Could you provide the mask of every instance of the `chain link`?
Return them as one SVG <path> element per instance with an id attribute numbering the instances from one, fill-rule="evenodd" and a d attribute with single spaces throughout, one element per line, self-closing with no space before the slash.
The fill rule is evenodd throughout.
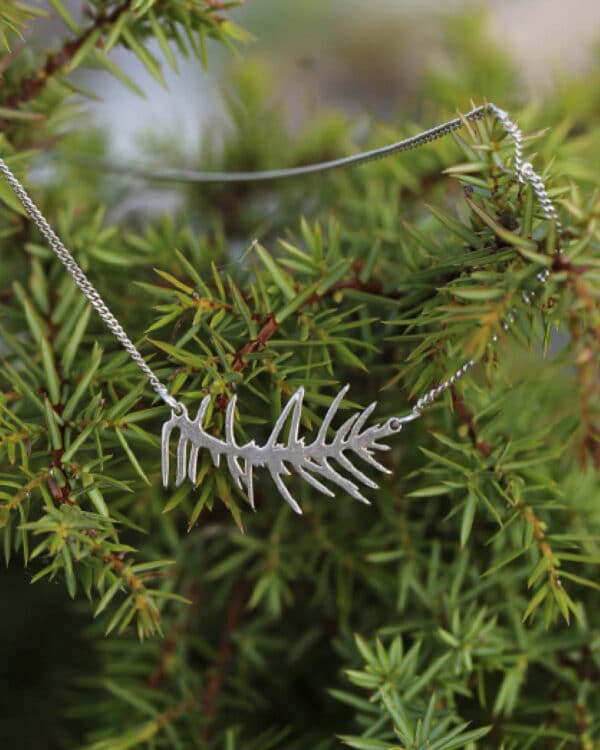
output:
<path id="1" fill-rule="evenodd" d="M 530 184 L 547 220 L 554 224 L 558 233 L 561 229 L 557 212 L 540 175 L 535 172 L 530 162 L 523 162 L 523 133 L 517 125 L 509 119 L 508 113 L 490 102 L 471 110 L 462 117 L 458 117 L 415 135 L 384 147 L 326 162 L 294 168 L 248 173 L 212 173 L 175 170 L 143 170 L 110 167 L 115 171 L 123 171 L 141 178 L 199 182 L 233 182 L 276 179 L 326 171 L 361 164 L 422 146 L 463 127 L 465 120 L 472 122 L 482 119 L 488 112 L 493 114 L 514 143 L 514 169 L 518 182 Z M 0 157 L 0 171 L 47 242 L 106 325 L 147 378 L 154 390 L 176 415 L 184 414 L 185 407 L 170 394 L 167 388 L 149 366 L 69 251 L 58 237 L 26 191 L 3 160 Z M 420 417 L 423 409 L 433 403 L 476 363 L 471 358 L 449 378 L 419 398 L 409 415 L 401 419 L 392 419 L 399 424 Z M 543 284 L 549 278 L 549 270 L 538 273 L 538 281 Z M 514 320 L 514 313 L 510 312 L 503 324 L 505 331 Z M 529 303 L 536 293 L 532 291 L 523 293 L 524 300 Z M 491 341 L 498 341 L 496 334 Z"/>
<path id="2" fill-rule="evenodd" d="M 48 243 L 52 251 L 56 254 L 72 277 L 77 285 L 109 329 L 129 354 L 131 358 L 147 377 L 152 387 L 162 400 L 170 406 L 174 411 L 180 411 L 181 406 L 175 398 L 170 395 L 167 388 L 144 360 L 141 354 L 116 318 L 109 309 L 100 294 L 89 280 L 74 258 L 53 230 L 34 202 L 6 164 L 4 160 L 0 158 L 0 170 L 22 204 L 24 208 Z"/>
<path id="3" fill-rule="evenodd" d="M 549 196 L 544 182 L 540 175 L 535 172 L 531 163 L 523 161 L 523 134 L 520 128 L 509 118 L 509 114 L 492 103 L 487 103 L 486 107 L 496 118 L 507 134 L 511 136 L 514 144 L 514 170 L 517 180 L 522 184 L 529 183 L 538 200 L 546 219 L 554 224 L 559 234 L 562 228 L 556 208 Z M 442 394 L 448 390 L 475 364 L 475 360 L 471 359 L 465 363 L 448 379 L 428 392 L 418 400 L 407 417 L 400 421 L 410 421 L 421 416 L 422 410 L 438 399 Z M 503 331 L 508 331 L 515 318 L 516 310 L 512 309 L 502 324 Z M 539 283 L 543 284 L 548 280 L 550 273 L 548 269 L 543 269 L 536 277 Z M 535 289 L 528 292 L 523 291 L 522 298 L 527 304 L 531 303 L 536 295 Z M 490 343 L 498 342 L 498 336 L 494 333 Z"/>
<path id="4" fill-rule="evenodd" d="M 405 151 L 412 150 L 442 137 L 463 127 L 465 120 L 472 122 L 482 119 L 490 105 L 481 105 L 463 115 L 419 133 L 386 146 L 333 160 L 319 163 L 290 168 L 248 172 L 209 172 L 168 168 L 160 169 L 147 169 L 129 165 L 123 165 L 91 158 L 77 157 L 77 162 L 107 171 L 145 180 L 199 183 L 250 182 L 281 179 L 329 171 L 362 164 L 387 157 Z"/>
<path id="5" fill-rule="evenodd" d="M 488 108 L 495 116 L 506 132 L 512 137 L 514 144 L 514 168 L 517 179 L 521 184 L 530 183 L 547 220 L 554 222 L 557 232 L 562 229 L 555 206 L 549 197 L 543 180 L 540 175 L 536 173 L 530 162 L 523 162 L 523 134 L 519 127 L 514 122 L 510 120 L 507 112 L 490 103 Z"/>

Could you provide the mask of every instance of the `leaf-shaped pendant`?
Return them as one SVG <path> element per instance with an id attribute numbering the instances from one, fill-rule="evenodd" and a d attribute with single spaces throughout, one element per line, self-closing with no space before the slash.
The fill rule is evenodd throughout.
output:
<path id="1" fill-rule="evenodd" d="M 313 442 L 306 444 L 299 432 L 304 393 L 302 386 L 292 395 L 280 415 L 266 443 L 258 446 L 254 440 L 242 445 L 237 445 L 234 433 L 235 395 L 230 399 L 225 416 L 225 441 L 207 433 L 202 424 L 211 399 L 208 395 L 202 401 L 195 419 L 191 420 L 184 406 L 162 426 L 162 471 L 164 487 L 169 483 L 169 448 L 171 433 L 178 428 L 176 486 L 180 486 L 187 477 L 191 482 L 196 482 L 199 453 L 203 448 L 209 451 L 215 466 L 220 466 L 221 457 L 225 458 L 232 478 L 238 487 L 247 493 L 250 504 L 254 508 L 253 467 L 266 467 L 280 494 L 298 514 L 301 510 L 282 478 L 291 474 L 290 469 L 320 492 L 329 496 L 335 495 L 325 481 L 335 485 L 362 502 L 369 503 L 359 490 L 359 485 L 377 489 L 377 484 L 355 465 L 346 454 L 353 454 L 380 472 L 391 472 L 374 458 L 374 452 L 389 450 L 389 446 L 380 441 L 400 431 L 404 423 L 418 418 L 419 414 L 414 411 L 402 418 L 392 417 L 384 423 L 364 428 L 366 422 L 376 406 L 376 401 L 360 412 L 356 412 L 339 427 L 328 442 L 328 432 L 342 400 L 349 389 L 347 384 L 332 402 Z M 286 442 L 280 442 L 280 436 L 289 417 L 290 426 Z"/>

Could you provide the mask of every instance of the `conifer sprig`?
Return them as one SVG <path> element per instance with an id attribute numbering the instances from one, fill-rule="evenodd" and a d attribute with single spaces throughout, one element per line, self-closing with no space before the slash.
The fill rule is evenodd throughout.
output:
<path id="1" fill-rule="evenodd" d="M 346 381 L 353 385 L 339 409 L 339 424 L 377 398 L 380 418 L 406 413 L 413 401 L 473 356 L 481 363 L 389 446 L 386 474 L 370 505 L 329 501 L 308 484 L 289 476 L 285 485 L 304 511 L 301 520 L 275 498 L 270 481 L 255 481 L 256 515 L 223 461 L 216 467 L 209 453 L 198 457 L 197 487 L 160 488 L 160 427 L 167 414 L 99 324 L 6 191 L 0 187 L 0 543 L 8 568 L 2 575 L 1 659 L 4 694 L 0 746 L 25 747 L 31 734 L 43 733 L 43 744 L 109 750 L 204 747 L 210 750 L 301 750 L 345 745 L 360 748 L 593 748 L 600 740 L 598 569 L 600 563 L 598 357 L 598 155 L 600 151 L 597 66 L 533 108 L 514 107 L 517 73 L 485 37 L 474 14 L 444 28 L 445 57 L 457 63 L 422 76 L 431 109 L 414 116 L 419 128 L 449 117 L 478 91 L 507 108 L 528 135 L 527 156 L 543 174 L 561 214 L 563 233 L 556 237 L 538 209 L 530 189 L 514 180 L 513 145 L 491 119 L 408 155 L 349 172 L 283 184 L 172 188 L 180 203 L 165 215 L 128 211 L 131 185 L 60 159 L 37 185 L 32 167 L 59 141 L 64 154 L 106 156 L 106 142 L 73 122 L 71 91 L 81 89 L 62 62 L 36 91 L 22 85 L 65 48 L 74 49 L 73 67 L 98 64 L 132 85 L 110 57 L 110 44 L 128 47 L 158 78 L 179 45 L 202 58 L 203 38 L 236 38 L 227 3 L 157 3 L 138 3 L 81 41 L 103 8 L 110 13 L 119 3 L 86 3 L 91 12 L 75 22 L 55 0 L 47 7 L 65 23 L 63 37 L 50 49 L 22 49 L 18 37 L 4 25 L 12 52 L 2 60 L 1 150 L 171 389 L 188 405 L 212 399 L 205 431 L 220 440 L 235 393 L 237 445 L 265 440 L 299 387 L 306 386 L 301 434 L 318 435 L 330 402 Z M 387 143 L 415 131 L 375 125 L 359 147 L 346 117 L 322 115 L 293 135 L 273 99 L 274 85 L 257 65 L 243 64 L 228 100 L 232 125 L 222 143 L 206 142 L 199 158 L 157 137 L 148 160 L 200 168 L 241 169 L 300 165 Z M 26 686 L 32 674 L 44 681 L 39 694 Z M 24 4 L 4 3 L 0 14 L 20 10 Z M 550 275 L 541 289 L 535 278 L 542 270 Z"/>

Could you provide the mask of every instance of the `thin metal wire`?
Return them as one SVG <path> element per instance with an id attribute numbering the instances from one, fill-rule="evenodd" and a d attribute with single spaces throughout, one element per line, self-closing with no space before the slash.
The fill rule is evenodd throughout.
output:
<path id="1" fill-rule="evenodd" d="M 324 162 L 290 168 L 248 172 L 212 172 L 169 168 L 149 169 L 132 165 L 124 165 L 102 160 L 84 157 L 75 157 L 78 163 L 149 181 L 202 183 L 251 182 L 275 180 L 323 172 L 362 164 L 387 157 L 401 152 L 415 149 L 427 143 L 438 139 L 464 126 L 464 120 L 474 122 L 483 118 L 491 105 L 485 104 L 472 109 L 462 117 L 458 117 L 412 136 L 383 147 Z"/>
<path id="2" fill-rule="evenodd" d="M 509 114 L 492 103 L 487 103 L 486 107 L 496 118 L 507 134 L 511 135 L 514 145 L 514 170 L 518 181 L 522 184 L 529 183 L 534 191 L 546 219 L 554 224 L 558 233 L 562 229 L 556 208 L 549 196 L 543 180 L 540 175 L 535 172 L 531 163 L 523 161 L 523 134 L 520 128 L 509 118 Z M 399 430 L 403 422 L 419 418 L 422 414 L 422 410 L 433 403 L 445 392 L 449 389 L 475 365 L 475 359 L 469 359 L 449 378 L 419 398 L 408 415 L 402 419 L 392 418 L 389 422 L 396 422 Z M 516 310 L 513 309 L 502 323 L 503 330 L 508 331 L 515 318 Z M 545 284 L 550 275 L 549 270 L 545 269 L 537 274 L 537 281 L 541 284 Z M 526 303 L 531 303 L 536 295 L 535 289 L 523 293 L 523 298 Z M 498 342 L 498 336 L 494 333 L 491 343 Z"/>
<path id="3" fill-rule="evenodd" d="M 0 170 L 28 214 L 48 243 L 53 252 L 57 255 L 72 277 L 77 285 L 109 329 L 127 351 L 132 359 L 146 376 L 155 392 L 176 412 L 181 412 L 181 405 L 174 397 L 170 395 L 167 388 L 144 360 L 140 352 L 128 336 L 116 318 L 111 312 L 97 290 L 87 277 L 72 255 L 53 230 L 41 212 L 21 184 L 8 167 L 4 160 L 0 158 Z"/>
<path id="4" fill-rule="evenodd" d="M 475 122 L 489 112 L 493 114 L 514 143 L 514 171 L 519 182 L 530 184 L 547 220 L 555 224 L 557 231 L 561 229 L 557 211 L 549 196 L 543 180 L 529 162 L 523 162 L 523 133 L 517 125 L 509 119 L 508 113 L 490 102 L 473 109 L 464 115 L 387 146 L 334 160 L 295 168 L 252 172 L 211 173 L 180 170 L 150 170 L 104 165 L 107 170 L 122 172 L 144 179 L 196 182 L 235 182 L 271 180 L 327 171 L 362 164 L 416 148 L 442 137 L 464 126 L 465 121 Z M 172 396 L 147 363 L 71 254 L 52 229 L 25 189 L 0 157 L 0 170 L 31 218 L 81 290 L 112 333 L 116 337 L 148 379 L 155 392 L 169 405 L 176 416 L 181 416 L 186 408 Z M 406 417 L 390 419 L 388 423 L 392 430 L 400 429 L 403 423 L 420 417 L 423 409 L 432 404 L 476 363 L 471 358 L 449 378 L 420 397 Z M 538 281 L 544 284 L 550 275 L 546 269 L 538 274 Z M 506 331 L 514 319 L 512 311 L 502 325 Z M 523 296 L 529 302 L 536 295 L 534 289 Z M 497 335 L 491 341 L 497 341 Z"/>
<path id="5" fill-rule="evenodd" d="M 522 184 L 529 182 L 547 219 L 555 224 L 557 231 L 562 229 L 556 208 L 549 197 L 543 180 L 540 175 L 536 173 L 530 162 L 523 162 L 523 134 L 521 130 L 509 117 L 508 113 L 490 102 L 487 107 L 495 116 L 506 132 L 512 137 L 514 144 L 514 168 L 517 179 Z"/>

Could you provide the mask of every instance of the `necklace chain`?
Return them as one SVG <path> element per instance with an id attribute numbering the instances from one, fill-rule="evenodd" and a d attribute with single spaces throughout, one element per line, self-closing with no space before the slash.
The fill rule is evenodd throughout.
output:
<path id="1" fill-rule="evenodd" d="M 129 354 L 131 358 L 145 374 L 156 393 L 172 408 L 177 409 L 179 405 L 177 401 L 146 362 L 115 316 L 110 310 L 97 290 L 52 228 L 23 186 L 14 175 L 4 161 L 0 157 L 0 170 L 22 204 L 28 214 L 48 243 L 51 249 L 61 261 L 74 280 L 77 285 L 109 329 Z"/>
<path id="2" fill-rule="evenodd" d="M 202 183 L 247 182 L 265 181 L 288 178 L 323 172 L 353 166 L 388 157 L 401 152 L 412 150 L 443 137 L 463 127 L 465 121 L 475 122 L 483 118 L 487 111 L 495 112 L 494 104 L 479 105 L 463 115 L 386 146 L 329 161 L 289 168 L 247 172 L 210 172 L 169 168 L 159 169 L 147 169 L 130 165 L 122 165 L 102 160 L 80 157 L 75 160 L 79 163 L 102 168 L 107 171 L 145 180 Z"/>
<path id="3" fill-rule="evenodd" d="M 276 179 L 326 171 L 364 163 L 416 148 L 442 137 L 464 126 L 465 121 L 476 122 L 489 112 L 493 114 L 514 143 L 514 170 L 519 183 L 530 184 L 547 220 L 554 223 L 558 232 L 561 227 L 556 209 L 548 194 L 544 181 L 529 162 L 523 162 L 523 133 L 517 125 L 509 119 L 508 113 L 490 102 L 471 110 L 462 117 L 458 117 L 415 135 L 384 147 L 326 162 L 289 169 L 281 169 L 250 173 L 215 173 L 162 170 L 155 171 L 133 170 L 134 176 L 154 179 L 208 182 L 227 182 Z M 32 220 L 97 313 L 147 378 L 152 388 L 177 416 L 183 415 L 186 409 L 169 391 L 148 364 L 70 252 L 59 238 L 23 186 L 8 167 L 4 160 L 0 158 L 0 171 Z M 469 359 L 449 378 L 419 398 L 407 417 L 390 419 L 391 428 L 420 417 L 423 409 L 433 403 L 475 364 L 475 360 Z M 544 284 L 550 272 L 545 270 L 537 274 L 538 281 Z M 514 312 L 509 314 L 503 324 L 505 331 L 514 319 Z M 529 303 L 536 292 L 523 293 L 523 299 Z"/>

